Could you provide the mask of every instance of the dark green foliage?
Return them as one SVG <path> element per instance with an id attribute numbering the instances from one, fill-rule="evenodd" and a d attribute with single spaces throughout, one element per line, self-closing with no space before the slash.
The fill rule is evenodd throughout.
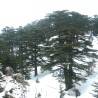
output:
<path id="1" fill-rule="evenodd" d="M 1 46 L 2 51 L 1 49 L 2 54 L 1 58 L 1 62 L 3 66 L 2 70 L 7 66 L 11 66 L 14 70 L 15 72 L 19 72 L 23 74 L 25 74 L 26 78 L 29 79 L 30 77 L 30 73 L 34 67 L 35 71 L 35 75 L 36 77 L 38 73 L 37 72 L 37 66 L 40 66 L 42 63 L 42 59 L 41 61 L 42 55 L 41 51 L 42 51 L 38 45 L 44 43 L 42 42 L 46 39 L 45 38 L 44 36 L 41 28 L 35 27 L 35 24 L 31 23 L 33 24 L 29 24 L 24 27 L 20 27 L 15 30 L 14 28 L 7 27 L 3 29 L 1 36 L 1 42 L 2 44 L 4 40 L 4 46 Z"/>
<path id="2" fill-rule="evenodd" d="M 0 86 L 0 93 L 4 91 L 4 90 L 3 86 L 2 89 Z"/>
<path id="3" fill-rule="evenodd" d="M 80 94 L 80 91 L 77 89 L 74 90 L 76 98 L 79 96 L 80 96 L 81 92 Z"/>
<path id="4" fill-rule="evenodd" d="M 8 96 L 6 95 L 4 96 L 2 97 L 4 98 L 8 98 Z"/>
<path id="5" fill-rule="evenodd" d="M 13 93 L 13 90 L 15 89 L 10 89 L 9 92 L 12 93 Z"/>
<path id="6" fill-rule="evenodd" d="M 98 36 L 98 15 L 95 15 L 93 19 L 92 17 L 91 25 L 92 24 L 91 26 L 93 30 L 91 31 L 93 31 L 93 35 L 96 36 Z"/>
<path id="7" fill-rule="evenodd" d="M 87 65 L 94 60 L 92 59 L 89 61 L 86 60 L 86 58 L 94 58 L 93 54 L 96 55 L 95 53 L 96 51 L 92 49 L 92 44 L 90 40 L 89 39 L 89 35 L 88 37 L 89 31 L 89 19 L 87 16 L 83 15 L 80 14 L 75 12 L 61 11 L 57 11 L 50 14 L 48 15 L 46 19 L 47 19 L 48 23 L 52 24 L 51 28 L 51 30 L 49 26 L 50 33 L 52 33 L 56 35 L 54 36 L 50 36 L 49 40 L 45 41 L 48 43 L 46 45 L 49 47 L 45 47 L 45 52 L 48 57 L 48 61 L 47 66 L 43 66 L 44 69 L 50 69 L 54 67 L 54 66 L 58 66 L 56 67 L 63 70 L 62 71 L 63 74 L 59 76 L 59 77 L 63 78 L 66 86 L 66 90 L 72 88 L 74 81 L 82 80 L 83 79 L 84 81 L 84 77 L 82 77 L 82 72 L 86 73 L 88 68 L 91 66 Z M 78 63 L 80 60 L 81 64 L 79 63 Z M 78 73 L 76 72 L 78 69 Z M 78 62 L 76 62 L 77 59 Z"/>
<path id="8" fill-rule="evenodd" d="M 52 70 L 56 66 L 59 72 L 58 76 L 60 82 L 64 82 L 66 86 L 66 90 L 72 88 L 73 84 L 78 81 L 80 80 L 84 80 L 87 75 L 90 71 L 90 69 L 95 62 L 94 63 L 94 58 L 97 58 L 96 52 L 97 51 L 92 49 L 92 41 L 90 40 L 90 36 L 97 32 L 97 17 L 91 18 L 85 15 L 82 15 L 76 12 L 69 12 L 68 10 L 65 10 L 61 11 L 56 11 L 47 15 L 45 18 L 37 21 L 32 22 L 31 24 L 27 24 L 27 25 L 23 27 L 21 26 L 16 29 L 12 27 L 6 27 L 2 30 L 2 34 L 0 36 L 0 63 L 3 65 L 2 68 L 3 71 L 4 67 L 8 66 L 12 67 L 15 72 L 19 72 L 25 75 L 27 80 L 28 79 L 30 78 L 30 72 L 33 71 L 35 72 L 35 76 L 37 76 L 38 75 L 37 68 L 39 66 L 44 70 Z M 84 77 L 81 73 L 85 73 Z M 85 60 L 88 58 L 90 60 Z"/>

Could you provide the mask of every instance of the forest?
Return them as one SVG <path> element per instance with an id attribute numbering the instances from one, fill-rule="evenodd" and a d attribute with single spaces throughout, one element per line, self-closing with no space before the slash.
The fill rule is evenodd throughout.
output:
<path id="1" fill-rule="evenodd" d="M 57 74 L 58 80 L 58 81 L 65 84 L 66 86 L 66 90 L 68 90 L 73 87 L 76 82 L 82 80 L 80 81 L 85 81 L 85 77 L 91 73 L 94 67 L 95 63 L 98 58 L 97 54 L 95 53 L 98 51 L 92 48 L 92 43 L 93 37 L 98 37 L 98 16 L 96 15 L 92 17 L 86 16 L 88 15 L 83 15 L 77 12 L 76 12 L 65 10 L 61 11 L 55 11 L 52 13 L 47 14 L 45 18 L 31 22 L 24 26 L 20 26 L 17 28 L 7 26 L 3 28 L 2 32 L 0 35 L 0 70 L 4 72 L 5 67 L 9 66 L 13 68 L 14 72 L 19 73 L 17 72 L 21 73 L 26 76 L 26 79 L 30 79 L 30 71 L 34 71 L 36 77 L 38 74 L 38 67 L 41 67 L 42 72 L 46 70 L 50 70 L 50 72 L 56 71 L 60 72 Z"/>

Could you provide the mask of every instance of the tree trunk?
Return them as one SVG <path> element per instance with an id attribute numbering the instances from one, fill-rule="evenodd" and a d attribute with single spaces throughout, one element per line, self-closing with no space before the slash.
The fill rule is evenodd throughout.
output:
<path id="1" fill-rule="evenodd" d="M 70 76 L 70 72 L 66 67 L 62 70 L 64 70 L 65 84 L 66 90 L 65 88 L 66 91 L 72 88 L 73 87 L 72 78 Z"/>
<path id="2" fill-rule="evenodd" d="M 72 88 L 73 86 L 73 74 L 72 65 L 69 65 L 69 88 Z"/>
<path id="3" fill-rule="evenodd" d="M 35 43 L 35 58 L 34 56 L 35 60 L 34 61 L 35 65 L 34 63 L 35 67 L 35 76 L 39 75 L 38 74 L 37 69 L 37 47 Z"/>
<path id="4" fill-rule="evenodd" d="M 35 76 L 39 75 L 38 74 L 37 69 L 37 65 L 35 65 Z"/>
<path id="5" fill-rule="evenodd" d="M 65 84 L 66 90 L 65 88 L 66 91 L 70 89 L 69 86 L 69 80 L 68 69 L 66 67 L 63 69 L 64 71 L 65 83 Z"/>

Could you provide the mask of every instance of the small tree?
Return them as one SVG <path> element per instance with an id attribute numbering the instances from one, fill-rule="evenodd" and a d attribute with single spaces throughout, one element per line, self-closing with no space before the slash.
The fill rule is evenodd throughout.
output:
<path id="1" fill-rule="evenodd" d="M 90 93 L 96 98 L 98 98 L 98 82 L 93 82 L 95 83 L 91 85 L 95 88 L 93 91 L 93 93 Z"/>
<path id="2" fill-rule="evenodd" d="M 64 98 L 65 93 L 64 92 L 63 88 L 60 84 L 60 89 L 59 94 L 60 92 L 60 98 Z"/>

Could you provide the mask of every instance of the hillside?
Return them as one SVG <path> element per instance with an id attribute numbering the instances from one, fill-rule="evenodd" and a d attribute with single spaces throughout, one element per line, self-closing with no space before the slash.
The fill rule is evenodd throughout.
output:
<path id="1" fill-rule="evenodd" d="M 63 85 L 60 85 L 60 84 L 57 79 L 57 78 L 52 76 L 54 75 L 52 74 L 48 71 L 46 71 L 43 73 L 40 72 L 40 67 L 39 70 L 39 76 L 35 77 L 34 78 L 34 74 L 32 71 L 31 75 L 31 79 L 29 80 L 24 80 L 27 81 L 29 85 L 25 85 L 21 83 L 18 82 L 10 76 L 3 75 L 3 81 L 1 77 L 1 83 L 0 85 L 5 89 L 1 89 L 0 87 L 0 98 L 7 98 L 2 96 L 6 95 L 5 94 L 5 92 L 8 92 L 8 94 L 14 97 L 8 97 L 11 98 L 60 98 L 60 86 L 63 90 Z M 94 86 L 91 85 L 98 80 L 98 66 L 97 68 L 98 63 L 96 63 L 96 68 L 95 66 L 94 70 L 91 75 L 90 75 L 85 79 L 88 79 L 84 82 L 79 82 L 80 85 L 76 85 L 76 89 L 78 89 L 79 90 L 81 94 L 78 98 L 86 98 L 84 97 L 94 98 L 91 93 L 93 93 L 94 88 L 95 90 Z M 71 90 L 65 92 L 64 90 L 64 94 L 65 93 L 64 97 L 61 98 L 75 98 L 75 94 L 74 89 L 73 87 Z M 93 45 L 95 46 L 92 48 L 97 49 L 97 39 L 94 38 Z"/>

